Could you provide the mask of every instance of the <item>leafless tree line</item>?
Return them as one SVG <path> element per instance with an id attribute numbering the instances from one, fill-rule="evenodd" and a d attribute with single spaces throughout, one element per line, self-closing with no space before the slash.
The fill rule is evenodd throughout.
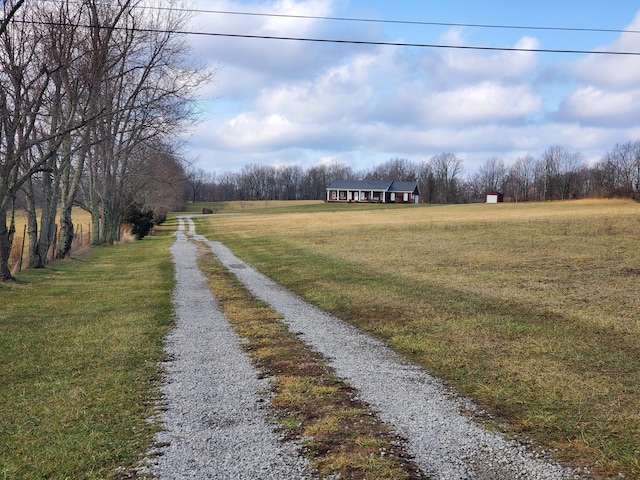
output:
<path id="1" fill-rule="evenodd" d="M 393 159 L 364 171 L 357 172 L 346 165 L 317 165 L 305 171 L 299 166 L 277 167 L 253 164 L 247 166 L 240 172 L 217 175 L 201 169 L 193 169 L 188 172 L 189 201 L 197 202 L 244 200 L 272 200 L 325 199 L 327 185 L 338 179 L 357 179 L 417 181 L 424 202 L 432 203 L 467 203 L 484 201 L 487 192 L 502 192 L 506 201 L 537 201 L 571 199 L 594 197 L 625 197 L 640 198 L 640 141 L 617 145 L 594 165 L 587 165 L 581 154 L 560 146 L 548 147 L 539 158 L 532 155 L 522 155 L 509 164 L 495 157 L 484 162 L 475 174 L 464 176 L 463 160 L 454 153 L 442 153 L 419 163 L 400 158 Z"/>
<path id="2" fill-rule="evenodd" d="M 2 8 L 4 15 L 0 25 L 0 280 L 12 279 L 8 262 L 15 231 L 15 210 L 17 205 L 28 211 L 29 261 L 30 267 L 43 267 L 57 228 L 61 236 L 56 256 L 67 257 L 74 235 L 72 207 L 78 205 L 90 212 L 92 220 L 92 244 L 112 243 L 119 239 L 123 213 L 133 203 L 145 208 L 172 208 L 184 198 L 184 167 L 169 140 L 190 116 L 194 90 L 209 74 L 190 64 L 182 38 L 175 33 L 186 19 L 174 0 L 152 3 L 164 9 L 148 9 L 145 0 L 68 0 L 32 2 L 4 0 Z"/>
<path id="3" fill-rule="evenodd" d="M 539 159 L 529 154 L 518 158 L 510 165 L 505 164 L 502 160 L 495 158 L 486 161 L 477 172 L 467 180 L 463 199 L 467 201 L 476 201 L 482 198 L 485 191 L 498 191 L 504 193 L 506 200 L 521 201 L 561 200 L 600 197 L 619 197 L 640 199 L 640 140 L 616 145 L 597 162 L 591 165 L 585 162 L 581 154 L 560 146 L 548 147 Z"/>

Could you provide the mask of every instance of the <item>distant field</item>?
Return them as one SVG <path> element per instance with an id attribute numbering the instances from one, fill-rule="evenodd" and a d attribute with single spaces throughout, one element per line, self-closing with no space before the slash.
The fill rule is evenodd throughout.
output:
<path id="1" fill-rule="evenodd" d="M 232 212 L 243 212 L 269 210 L 275 209 L 279 210 L 310 205 L 319 205 L 325 203 L 317 200 L 285 201 L 280 201 L 266 200 L 264 201 L 244 201 L 222 202 L 200 203 L 193 203 L 188 205 L 187 211 L 190 213 L 201 213 L 203 208 L 208 208 L 216 212 L 223 212 L 227 213 Z"/>
<path id="2" fill-rule="evenodd" d="M 640 206 L 633 201 L 594 201 L 452 206 L 413 205 L 390 209 L 377 206 L 336 206 L 319 203 L 300 207 L 272 208 L 271 214 L 239 206 L 247 215 L 199 217 L 199 232 L 229 245 L 238 255 L 309 300 L 382 339 L 399 352 L 420 363 L 486 408 L 494 417 L 492 424 L 509 432 L 530 435 L 565 461 L 593 466 L 600 478 L 616 477 L 620 472 L 628 478 L 640 478 Z M 232 210 L 228 204 L 219 213 Z"/>

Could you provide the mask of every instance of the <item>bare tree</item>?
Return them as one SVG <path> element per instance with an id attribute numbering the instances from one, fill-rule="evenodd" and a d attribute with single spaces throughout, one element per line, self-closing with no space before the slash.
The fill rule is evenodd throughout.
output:
<path id="1" fill-rule="evenodd" d="M 243 168 L 240 174 L 240 187 L 243 200 L 266 200 L 273 199 L 275 194 L 275 183 L 276 171 L 275 167 L 269 165 L 249 164 Z"/>
<path id="2" fill-rule="evenodd" d="M 434 203 L 436 192 L 436 184 L 435 177 L 431 163 L 426 161 L 420 163 L 417 169 L 417 180 L 420 192 L 425 201 L 430 204 Z"/>
<path id="3" fill-rule="evenodd" d="M 3 11 L 4 15 L 0 23 L 0 35 L 4 34 L 10 23 L 15 15 L 25 2 L 25 0 L 4 0 L 2 4 Z"/>
<path id="4" fill-rule="evenodd" d="M 582 157 L 579 153 L 573 152 L 561 146 L 554 146 L 548 148 L 544 153 L 542 157 L 542 163 L 544 167 L 544 176 L 545 180 L 544 197 L 547 200 L 560 199 L 567 199 L 575 197 L 578 187 L 578 178 L 583 165 Z"/>
<path id="5" fill-rule="evenodd" d="M 429 163 L 434 176 L 435 186 L 434 202 L 439 203 L 454 203 L 457 199 L 457 188 L 463 168 L 463 161 L 453 153 L 443 153 L 435 156 L 430 159 Z"/>
<path id="6" fill-rule="evenodd" d="M 183 119 L 190 118 L 192 93 L 210 74 L 191 65 L 184 46 L 176 32 L 184 18 L 183 9 L 134 9 L 143 5 L 142 0 L 87 1 L 40 2 L 29 4 L 23 1 L 3 1 L 4 18 L 0 22 L 0 280 L 12 279 L 8 261 L 15 230 L 14 207 L 17 192 L 24 190 L 29 214 L 30 264 L 42 267 L 54 236 L 56 209 L 60 200 L 62 240 L 59 255 L 67 255 L 73 237 L 72 206 L 80 201 L 92 213 L 95 242 L 110 242 L 118 238 L 126 185 L 131 184 L 127 177 L 134 169 L 131 161 L 141 161 L 140 152 L 150 142 L 174 132 Z M 42 213 L 36 218 L 36 202 L 39 198 Z"/>
<path id="7" fill-rule="evenodd" d="M 339 164 L 330 165 L 320 164 L 310 168 L 302 178 L 301 197 L 307 199 L 320 200 L 326 198 L 326 188 L 334 181 L 340 179 L 345 179 L 350 180 L 356 178 L 356 174 L 353 172 L 352 168 L 345 164 Z"/>
<path id="8" fill-rule="evenodd" d="M 43 53 L 46 48 L 46 31 L 32 27 L 39 20 L 37 9 L 20 9 L 20 22 L 11 21 L 4 26 L 0 35 L 0 282 L 12 279 L 8 263 L 15 227 L 13 209 L 17 192 L 37 173 L 45 170 L 65 137 L 73 129 L 71 116 L 65 115 L 58 110 L 59 100 L 55 87 L 52 95 L 52 76 L 59 66 Z M 44 113 L 49 108 L 50 120 Z M 13 9 L 14 20 L 18 14 Z"/>
<path id="9" fill-rule="evenodd" d="M 119 228 L 125 209 L 123 191 L 137 151 L 145 143 L 172 134 L 190 114 L 191 98 L 198 85 L 208 77 L 208 73 L 191 65 L 181 38 L 176 33 L 185 19 L 180 9 L 134 10 L 136 2 L 108 3 L 89 0 L 95 28 L 110 33 L 104 41 L 108 48 L 107 66 L 101 79 L 101 116 L 93 126 L 92 136 L 95 140 L 87 161 L 87 174 L 83 194 L 86 209 L 92 214 L 92 240 L 93 244 L 112 243 L 119 238 Z"/>
<path id="10" fill-rule="evenodd" d="M 87 123 L 88 99 L 83 93 L 86 88 L 82 73 L 83 55 L 89 48 L 82 40 L 84 27 L 80 26 L 84 7 L 66 1 L 55 3 L 35 4 L 29 7 L 35 10 L 42 24 L 35 27 L 44 31 L 42 55 L 46 62 L 55 67 L 52 72 L 49 91 L 40 116 L 39 126 L 49 129 L 50 139 L 47 143 L 36 145 L 38 157 L 49 157 L 38 174 L 38 183 L 28 179 L 24 186 L 27 201 L 29 225 L 29 265 L 33 268 L 45 267 L 48 251 L 55 240 L 58 205 L 62 200 L 62 252 L 70 248 L 66 237 L 74 232 L 65 230 L 66 221 L 70 221 L 69 176 L 77 145 L 74 136 L 78 129 Z M 42 190 L 39 221 L 36 218 L 36 193 L 33 188 L 37 185 Z M 63 140 L 58 143 L 56 135 Z"/>
<path id="11" fill-rule="evenodd" d="M 510 194 L 515 201 L 529 201 L 535 198 L 533 189 L 535 174 L 535 168 L 537 161 L 532 155 L 525 155 L 518 158 L 509 169 L 506 182 Z"/>
<path id="12" fill-rule="evenodd" d="M 321 164 L 310 168 L 307 172 L 303 179 L 302 185 L 303 197 L 309 199 L 324 199 L 326 196 L 326 188 L 331 183 L 330 179 L 331 177 L 327 165 Z"/>
<path id="13" fill-rule="evenodd" d="M 606 153 L 602 160 L 595 167 L 598 171 L 600 195 L 615 196 L 632 197 L 637 196 L 640 192 L 640 141 L 636 141 L 623 144 L 616 144 L 612 150 Z"/>
<path id="14" fill-rule="evenodd" d="M 277 199 L 282 200 L 295 200 L 300 199 L 300 190 L 303 173 L 302 168 L 298 166 L 288 166 L 277 169 L 276 177 L 278 192 Z"/>
<path id="15" fill-rule="evenodd" d="M 193 204 L 199 201 L 205 201 L 203 194 L 208 184 L 215 182 L 215 174 L 212 174 L 201 168 L 192 168 L 187 171 L 187 187 L 190 193 L 190 199 Z"/>
<path id="16" fill-rule="evenodd" d="M 57 258 L 69 257 L 75 233 L 72 215 L 73 207 L 78 201 L 81 188 L 86 172 L 85 164 L 99 141 L 96 126 L 105 113 L 101 101 L 103 94 L 103 80 L 112 65 L 113 59 L 111 52 L 112 37 L 115 27 L 126 10 L 122 9 L 115 12 L 109 23 L 101 24 L 101 20 L 91 2 L 85 2 L 81 4 L 70 3 L 71 7 L 61 15 L 60 24 L 75 32 L 74 40 L 64 52 L 74 62 L 70 62 L 64 73 L 62 81 L 66 85 L 68 101 L 77 104 L 81 107 L 77 113 L 81 128 L 69 139 L 60 155 L 60 241 L 58 247 Z"/>
<path id="17" fill-rule="evenodd" d="M 483 177 L 480 172 L 475 172 L 468 177 L 464 183 L 464 187 L 465 193 L 464 197 L 469 203 L 474 202 L 479 202 L 484 201 L 487 191 L 492 191 L 492 189 L 487 190 Z"/>
<path id="18" fill-rule="evenodd" d="M 496 157 L 492 157 L 484 162 L 479 169 L 479 174 L 481 187 L 484 192 L 490 191 L 497 192 L 502 192 L 504 189 L 504 185 L 506 174 L 506 168 L 504 162 L 500 159 Z"/>
<path id="19" fill-rule="evenodd" d="M 239 187 L 240 180 L 238 174 L 230 172 L 223 172 L 218 178 L 216 185 L 216 195 L 214 199 L 218 201 L 231 201 L 240 199 L 240 185 Z"/>
<path id="20" fill-rule="evenodd" d="M 416 181 L 416 165 L 406 159 L 395 158 L 373 168 L 373 170 L 367 173 L 365 178 L 373 180 L 386 180 L 409 181 Z"/>
<path id="21" fill-rule="evenodd" d="M 123 193 L 126 205 L 137 205 L 143 213 L 151 212 L 155 215 L 164 216 L 169 212 L 184 209 L 186 204 L 185 197 L 187 177 L 183 163 L 170 145 L 162 142 L 156 142 L 143 145 L 135 154 L 137 158 L 132 163 L 132 168 L 127 178 Z"/>

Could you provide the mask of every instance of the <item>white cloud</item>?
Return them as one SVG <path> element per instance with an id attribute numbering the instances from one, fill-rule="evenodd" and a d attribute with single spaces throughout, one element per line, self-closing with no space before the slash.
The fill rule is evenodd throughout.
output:
<path id="1" fill-rule="evenodd" d="M 456 49 L 440 49 L 434 53 L 428 53 L 425 58 L 425 72 L 439 84 L 450 86 L 459 82 L 464 83 L 501 79 L 503 81 L 527 81 L 532 78 L 538 65 L 537 53 L 529 51 L 502 51 L 498 52 L 478 50 Z M 458 29 L 451 29 L 452 35 L 445 35 L 442 43 L 452 45 L 468 45 Z M 527 50 L 539 48 L 539 41 L 532 37 L 522 37 L 512 48 Z"/>
<path id="2" fill-rule="evenodd" d="M 267 82 L 282 78 L 304 78 L 346 56 L 362 47 L 314 42 L 280 40 L 260 38 L 243 38 L 203 35 L 194 37 L 191 43 L 200 58 L 214 65 L 236 68 L 257 73 L 262 80 Z M 220 12 L 250 12 L 258 15 L 239 15 L 216 13 L 202 13 L 193 19 L 193 29 L 202 33 L 250 35 L 258 37 L 339 38 L 342 31 L 339 24 L 315 18 L 289 18 L 282 16 L 269 16 L 260 14 L 291 15 L 302 17 L 319 17 L 331 15 L 334 9 L 334 0 L 280 0 L 261 2 L 250 2 L 219 0 L 200 0 L 200 8 Z M 359 38 L 368 38 L 371 34 L 366 28 L 355 26 L 350 34 Z"/>
<path id="3" fill-rule="evenodd" d="M 330 15 L 333 9 L 333 2 L 325 0 L 308 0 L 304 1 L 284 0 L 280 0 L 272 3 L 263 10 L 267 13 L 280 14 L 295 16 L 309 16 L 318 17 Z M 318 30 L 319 21 L 315 19 L 306 19 L 302 20 L 297 18 L 281 17 L 266 17 L 262 30 L 265 34 L 281 35 L 286 32 L 292 36 L 302 36 L 314 31 Z"/>
<path id="4" fill-rule="evenodd" d="M 566 57 L 540 65 L 542 54 L 528 51 L 504 52 L 450 49 L 426 49 L 374 46 L 197 37 L 199 55 L 223 68 L 216 77 L 218 88 L 206 95 L 221 99 L 211 107 L 215 113 L 197 129 L 190 144 L 217 171 L 241 168 L 248 163 L 299 164 L 306 168 L 321 162 L 347 163 L 357 170 L 396 156 L 418 160 L 446 151 L 457 153 L 469 161 L 468 169 L 495 155 L 508 161 L 523 152 L 539 155 L 549 145 L 560 145 L 593 156 L 617 143 L 640 137 L 636 113 L 640 108 L 640 58 L 592 56 L 574 63 L 566 63 Z M 386 40 L 381 27 L 359 26 L 348 32 L 342 23 L 285 18 L 217 16 L 209 30 L 270 35 Z M 337 0 L 278 0 L 261 3 L 209 1 L 209 8 L 241 11 L 246 9 L 300 15 L 335 16 Z M 640 34 L 622 34 L 609 48 L 640 51 Z M 465 44 L 465 30 L 453 28 L 438 40 L 446 44 Z M 540 41 L 525 35 L 513 44 L 515 48 L 536 49 Z M 640 29 L 640 14 L 629 28 Z"/>
<path id="5" fill-rule="evenodd" d="M 564 98 L 555 114 L 550 115 L 550 118 L 564 122 L 596 126 L 604 128 L 631 129 L 637 125 L 638 119 L 637 113 L 640 109 L 640 57 L 633 55 L 612 55 L 592 54 L 570 65 L 569 72 L 573 74 L 576 87 Z M 620 33 L 618 40 L 595 50 L 619 52 L 640 52 L 640 35 L 630 32 Z M 640 30 L 640 11 L 627 28 L 627 30 Z"/>
<path id="6" fill-rule="evenodd" d="M 640 89 L 620 90 L 606 90 L 592 86 L 586 86 L 578 89 L 567 98 L 561 107 L 559 118 L 566 121 L 572 121 L 587 124 L 606 126 L 619 126 L 632 125 L 637 121 L 640 108 Z"/>
<path id="7" fill-rule="evenodd" d="M 584 83 L 592 84 L 607 88 L 634 88 L 640 83 L 640 57 L 633 55 L 607 55 L 593 54 L 575 63 L 573 70 L 578 80 Z M 609 45 L 605 45 L 595 50 L 619 52 L 635 52 L 640 53 L 640 34 L 629 32 L 621 34 L 618 40 Z M 640 31 L 640 11 L 626 29 L 634 32 Z"/>
<path id="8" fill-rule="evenodd" d="M 486 81 L 479 84 L 469 85 L 455 90 L 439 92 L 434 94 L 422 102 L 426 118 L 433 124 L 441 123 L 450 124 L 467 124 L 481 122 L 491 123 L 509 121 L 517 121 L 540 112 L 542 101 L 526 86 L 507 86 Z"/>
<path id="9" fill-rule="evenodd" d="M 329 129 L 328 124 L 341 125 L 345 121 L 364 124 L 368 123 L 394 125 L 418 121 L 429 125 L 450 124 L 458 125 L 482 121 L 491 123 L 496 122 L 514 121 L 540 113 L 542 102 L 538 95 L 526 84 L 506 84 L 500 76 L 480 82 L 459 76 L 457 71 L 441 74 L 456 75 L 458 79 L 454 89 L 444 88 L 414 70 L 415 58 L 397 53 L 396 49 L 383 47 L 372 51 L 352 56 L 346 64 L 329 67 L 311 78 L 299 81 L 289 81 L 261 89 L 252 106 L 257 114 L 267 118 L 274 114 L 284 116 L 294 124 L 306 125 L 321 130 Z M 479 70 L 489 71 L 496 60 L 491 56 L 483 67 L 480 57 L 474 61 Z"/>

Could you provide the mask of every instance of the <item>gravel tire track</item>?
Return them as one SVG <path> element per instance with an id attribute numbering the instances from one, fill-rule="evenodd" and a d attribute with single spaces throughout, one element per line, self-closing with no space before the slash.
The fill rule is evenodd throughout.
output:
<path id="1" fill-rule="evenodd" d="M 426 373 L 424 369 L 406 363 L 385 345 L 351 326 L 307 303 L 239 259 L 224 244 L 209 241 L 204 237 L 196 234 L 193 221 L 188 216 L 189 234 L 197 240 L 206 242 L 217 257 L 254 295 L 282 314 L 290 329 L 300 334 L 300 338 L 328 359 L 337 374 L 358 390 L 362 399 L 378 411 L 381 419 L 394 427 L 399 434 L 408 440 L 408 450 L 415 458 L 417 464 L 429 475 L 442 480 L 561 480 L 587 478 L 579 472 L 548 461 L 544 455 L 532 452 L 523 445 L 485 429 L 461 412 L 476 409 L 471 402 L 453 394 L 437 379 Z"/>
<path id="2" fill-rule="evenodd" d="M 284 442 L 267 419 L 265 393 L 268 389 L 268 380 L 258 380 L 257 372 L 240 347 L 240 340 L 218 307 L 203 275 L 197 267 L 197 246 L 184 235 L 184 220 L 180 219 L 176 242 L 171 248 L 176 274 L 174 301 L 177 323 L 167 339 L 166 352 L 170 360 L 166 364 L 165 384 L 162 389 L 164 410 L 161 420 L 164 431 L 157 435 L 156 442 L 163 446 L 150 453 L 147 471 L 156 478 L 176 480 L 181 479 L 313 479 L 307 461 L 300 456 L 298 446 L 292 442 Z"/>

